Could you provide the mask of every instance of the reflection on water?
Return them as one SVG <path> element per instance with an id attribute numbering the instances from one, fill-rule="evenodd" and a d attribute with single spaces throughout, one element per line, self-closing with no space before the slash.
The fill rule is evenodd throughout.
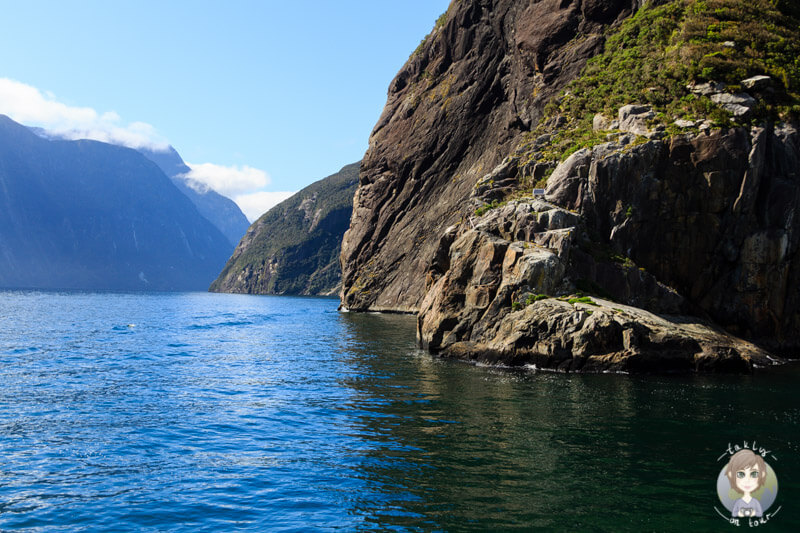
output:
<path id="1" fill-rule="evenodd" d="M 358 370 L 343 381 L 357 392 L 355 400 L 361 407 L 362 436 L 375 444 L 359 467 L 371 484 L 372 491 L 383 496 L 358 500 L 354 512 L 369 517 L 371 523 L 450 529 L 472 524 L 478 529 L 520 526 L 564 530 L 641 531 L 681 531 L 687 527 L 715 529 L 726 526 L 714 511 L 716 476 L 721 465 L 715 462 L 730 442 L 757 439 L 768 442 L 784 456 L 781 490 L 788 494 L 796 486 L 798 428 L 796 424 L 800 406 L 793 391 L 799 375 L 796 367 L 777 374 L 749 376 L 669 376 L 569 375 L 493 369 L 439 360 L 414 349 L 408 332 L 413 330 L 413 318 L 394 315 L 342 315 L 348 335 L 342 340 L 342 351 L 351 354 L 350 364 Z M 770 526 L 789 531 L 800 512 L 785 506 L 780 520 L 775 519 Z"/>
<path id="2" fill-rule="evenodd" d="M 793 502 L 800 477 L 800 403 L 797 398 L 798 366 L 752 376 L 671 376 L 567 375 L 480 367 L 435 358 L 415 348 L 413 316 L 337 313 L 335 300 L 199 294 L 0 293 L 0 529 L 41 531 L 124 530 L 190 531 L 343 529 L 456 530 L 539 529 L 557 531 L 715 531 L 727 526 L 715 511 L 718 458 L 729 444 L 755 439 L 774 450 L 783 511 L 769 525 L 770 531 L 791 531 L 800 520 L 800 505 Z"/>

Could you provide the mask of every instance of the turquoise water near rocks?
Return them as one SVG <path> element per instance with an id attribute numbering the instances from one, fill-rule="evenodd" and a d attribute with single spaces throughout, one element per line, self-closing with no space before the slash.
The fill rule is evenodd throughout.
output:
<path id="1" fill-rule="evenodd" d="M 415 347 L 413 316 L 339 313 L 334 299 L 184 293 L 148 294 L 0 292 L 0 531 L 284 531 L 335 530 L 460 531 L 466 530 L 625 531 L 736 531 L 717 512 L 716 480 L 727 445 L 755 440 L 773 452 L 770 461 L 779 479 L 778 512 L 763 528 L 769 531 L 796 531 L 800 520 L 800 369 L 795 365 L 744 376 L 568 375 L 481 367 L 434 358 Z"/>

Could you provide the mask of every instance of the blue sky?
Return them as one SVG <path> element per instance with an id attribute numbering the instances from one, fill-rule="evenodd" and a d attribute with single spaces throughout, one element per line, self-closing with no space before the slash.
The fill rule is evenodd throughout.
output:
<path id="1" fill-rule="evenodd" d="M 448 5 L 448 0 L 404 0 L 400 2 L 355 0 L 229 1 L 46 1 L 1 2 L 5 24 L 0 39 L 0 112 L 26 123 L 54 129 L 92 131 L 109 129 L 117 132 L 115 139 L 141 139 L 170 143 L 213 185 L 242 203 L 277 200 L 281 194 L 260 194 L 295 191 L 361 158 L 367 147 L 368 136 L 382 109 L 390 81 Z"/>

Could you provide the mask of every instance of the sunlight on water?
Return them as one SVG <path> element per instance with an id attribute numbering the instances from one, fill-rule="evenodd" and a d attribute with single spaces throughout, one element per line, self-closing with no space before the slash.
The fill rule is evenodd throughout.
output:
<path id="1" fill-rule="evenodd" d="M 415 348 L 413 316 L 338 313 L 336 300 L 325 299 L 202 294 L 123 294 L 0 292 L 0 529 L 71 531 L 166 530 L 170 531 L 285 530 L 313 528 L 431 530 L 542 528 L 557 531 L 662 531 L 713 530 L 727 526 L 714 510 L 717 459 L 729 442 L 757 439 L 770 445 L 781 460 L 776 466 L 782 494 L 797 492 L 800 403 L 796 398 L 797 367 L 753 376 L 682 377 L 544 374 L 479 367 L 434 358 Z M 792 530 L 800 511 L 785 499 L 781 516 L 770 523 L 770 530 Z"/>

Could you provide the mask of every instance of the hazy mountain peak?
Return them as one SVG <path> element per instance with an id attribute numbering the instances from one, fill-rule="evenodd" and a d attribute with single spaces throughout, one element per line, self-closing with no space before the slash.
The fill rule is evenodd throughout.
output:
<path id="1" fill-rule="evenodd" d="M 135 150 L 92 140 L 47 140 L 5 116 L 0 116 L 0 276 L 0 287 L 161 290 L 204 289 L 221 268 L 232 248 L 226 239 L 154 163 Z"/>

